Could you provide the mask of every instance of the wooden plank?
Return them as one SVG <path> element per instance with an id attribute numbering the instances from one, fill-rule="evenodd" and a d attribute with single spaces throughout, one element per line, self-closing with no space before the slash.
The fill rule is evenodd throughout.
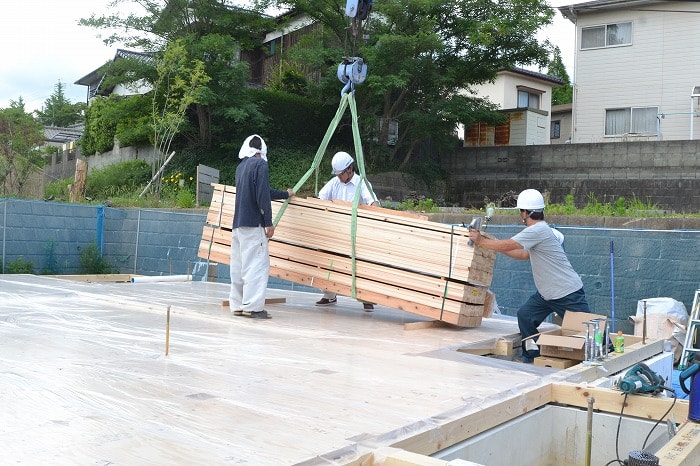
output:
<path id="1" fill-rule="evenodd" d="M 348 203 L 294 198 L 285 202 L 273 202 L 273 216 L 286 204 L 286 209 L 270 242 L 271 276 L 347 295 L 353 295 L 358 299 L 392 307 L 461 326 L 479 326 L 484 313 L 484 303 L 487 298 L 487 287 L 493 275 L 494 252 L 468 246 L 468 230 L 464 227 L 439 224 L 411 214 L 395 215 L 395 211 L 372 206 L 353 212 Z M 229 263 L 231 231 L 236 188 L 223 185 L 214 185 L 215 190 L 202 234 L 198 256 L 217 263 Z"/>
<path id="2" fill-rule="evenodd" d="M 280 298 L 265 298 L 265 304 L 281 304 L 286 303 L 286 298 L 282 297 L 278 297 Z M 230 307 L 230 303 L 229 300 L 222 300 L 221 305 L 222 308 L 226 308 Z"/>
<path id="3" fill-rule="evenodd" d="M 391 446 L 421 454 L 430 455 L 447 447 L 468 439 L 547 404 L 551 398 L 551 384 L 547 384 L 525 392 L 509 394 L 504 399 L 496 400 L 484 400 L 473 407 L 472 411 L 458 418 L 446 421 L 432 429 L 425 430 L 414 434 L 408 433 L 406 438 L 392 444 Z"/>
<path id="4" fill-rule="evenodd" d="M 358 279 L 356 287 L 356 298 L 362 300 L 444 321 L 456 325 L 466 327 L 480 326 L 483 313 L 483 306 L 465 304 L 450 300 L 445 300 L 410 290 L 374 282 L 370 280 Z M 335 292 L 349 297 L 352 293 L 351 278 L 337 274 L 330 280 L 314 268 L 298 264 L 291 268 L 287 263 L 282 270 L 278 269 L 273 257 L 271 260 L 271 275 L 294 282 Z"/>
<path id="5" fill-rule="evenodd" d="M 700 424 L 688 421 L 682 424 L 675 436 L 666 444 L 658 450 L 655 454 L 659 459 L 659 466 L 696 466 L 700 464 Z"/>
<path id="6" fill-rule="evenodd" d="M 433 320 L 429 321 L 409 322 L 404 324 L 404 330 L 417 330 L 431 328 L 447 327 L 450 325 L 445 322 L 437 320 Z"/>
<path id="7" fill-rule="evenodd" d="M 573 382 L 579 380 L 585 380 L 589 381 L 596 380 L 602 377 L 608 377 L 612 374 L 623 371 L 631 367 L 638 362 L 643 361 L 663 352 L 663 340 L 658 339 L 652 340 L 648 338 L 646 343 L 636 343 L 625 348 L 625 353 L 610 353 L 608 359 L 604 361 L 599 365 L 589 365 L 579 364 L 569 369 L 568 372 L 567 380 Z"/>
<path id="8" fill-rule="evenodd" d="M 668 416 L 672 416 L 676 419 L 685 419 L 688 412 L 688 400 L 675 400 L 675 406 L 673 398 L 667 397 L 656 397 L 635 394 L 625 397 L 621 391 L 607 388 L 587 386 L 566 382 L 552 383 L 552 392 L 551 402 L 557 404 L 587 408 L 588 400 L 591 396 L 595 398 L 594 409 L 619 415 L 625 402 L 623 415 L 654 420 L 662 419 L 667 411 L 673 406 Z"/>
<path id="9" fill-rule="evenodd" d="M 54 276 L 56 278 L 77 281 L 88 282 L 130 282 L 133 275 L 129 274 L 89 274 L 87 275 L 58 275 Z"/>
<path id="10" fill-rule="evenodd" d="M 428 248 L 415 244 L 410 244 L 417 249 L 400 255 L 393 251 L 384 239 L 376 236 L 372 238 L 359 236 L 358 241 L 373 244 L 363 249 L 361 245 L 356 252 L 356 257 L 368 261 L 381 263 L 391 267 L 415 270 L 425 274 L 449 278 L 454 280 L 478 284 L 491 281 L 492 275 L 492 260 L 480 254 L 482 250 L 472 256 L 471 263 L 467 268 L 455 263 L 450 270 L 450 256 L 443 257 L 443 263 L 437 260 L 428 260 L 429 255 L 423 256 L 423 252 L 429 254 Z M 333 238 L 334 230 L 323 231 L 320 228 L 317 235 L 302 230 L 287 234 L 283 228 L 277 227 L 275 236 L 270 243 L 271 253 L 275 254 L 275 249 L 279 243 L 308 247 L 312 243 L 313 249 L 322 250 L 328 253 L 349 257 L 351 250 L 349 238 Z M 205 227 L 202 237 L 204 242 L 212 241 L 226 245 L 230 245 L 230 231 L 225 229 L 217 229 L 210 227 Z M 489 268 L 489 271 L 480 270 L 480 268 Z M 401 244 L 402 249 L 407 250 L 406 246 Z M 420 255 L 416 255 L 416 251 L 421 251 Z M 484 263 L 491 264 L 478 267 Z"/>

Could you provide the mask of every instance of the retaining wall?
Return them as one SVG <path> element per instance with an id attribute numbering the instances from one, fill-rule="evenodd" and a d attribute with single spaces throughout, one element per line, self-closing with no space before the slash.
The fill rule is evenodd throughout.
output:
<path id="1" fill-rule="evenodd" d="M 177 275 L 191 273 L 194 280 L 212 279 L 223 282 L 229 282 L 229 266 L 216 266 L 196 257 L 206 216 L 206 211 L 168 211 L 148 209 L 118 209 L 99 206 L 10 199 L 0 199 L 0 239 L 2 251 L 3 274 L 12 262 L 20 258 L 33 264 L 35 273 L 74 274 L 79 271 L 80 249 L 90 244 L 102 245 L 104 256 L 120 273 L 148 275 Z M 574 267 L 581 276 L 593 312 L 610 315 L 613 307 L 613 287 L 616 327 L 629 333 L 632 328 L 626 317 L 635 314 L 638 300 L 656 297 L 670 297 L 683 302 L 689 312 L 695 290 L 700 289 L 700 229 L 666 230 L 650 228 L 597 227 L 581 225 L 564 225 L 560 222 L 558 226 L 565 235 L 565 248 Z M 529 262 L 514 260 L 499 254 L 496 260 L 492 288 L 502 314 L 512 315 L 534 290 Z M 509 238 L 523 227 L 506 219 L 503 224 L 488 225 L 488 231 L 499 238 Z M 309 291 L 318 291 L 307 287 L 274 279 L 270 283 L 271 287 Z M 610 241 L 614 245 L 614 255 L 611 261 Z"/>
<path id="2" fill-rule="evenodd" d="M 634 142 L 469 148 L 459 148 L 452 157 L 442 157 L 442 163 L 450 178 L 446 198 L 465 207 L 483 207 L 485 196 L 494 201 L 504 193 L 532 188 L 550 192 L 552 202 L 563 203 L 567 194 L 573 195 L 577 206 L 585 206 L 590 192 L 601 202 L 611 202 L 618 198 L 648 200 L 662 208 L 679 212 L 700 212 L 700 141 L 678 141 Z"/>

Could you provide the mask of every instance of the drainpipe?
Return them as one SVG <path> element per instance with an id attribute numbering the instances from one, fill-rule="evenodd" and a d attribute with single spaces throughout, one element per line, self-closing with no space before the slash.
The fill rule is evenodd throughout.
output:
<path id="1" fill-rule="evenodd" d="M 101 257 L 103 253 L 104 241 L 104 220 L 105 210 L 104 206 L 98 206 L 97 209 L 96 239 L 97 246 L 100 252 Z"/>
<path id="2" fill-rule="evenodd" d="M 690 101 L 690 140 L 694 140 L 694 123 L 693 118 L 695 114 L 694 107 L 694 98 L 700 97 L 700 86 L 696 86 L 691 90 Z"/>

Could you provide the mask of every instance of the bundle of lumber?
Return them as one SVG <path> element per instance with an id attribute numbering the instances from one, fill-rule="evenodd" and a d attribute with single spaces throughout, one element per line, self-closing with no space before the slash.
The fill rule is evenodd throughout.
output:
<path id="1" fill-rule="evenodd" d="M 488 315 L 490 293 L 488 289 L 492 279 L 495 252 L 468 245 L 468 228 L 429 221 L 424 217 L 374 206 L 358 206 L 354 223 L 352 203 L 338 201 L 325 201 L 313 198 L 304 199 L 295 197 L 289 201 L 269 244 L 271 267 L 270 275 L 293 282 L 327 290 L 464 327 L 479 327 L 483 315 Z M 216 184 L 198 252 L 199 257 L 217 263 L 230 264 L 231 229 L 235 199 L 235 187 Z M 273 218 L 284 204 L 280 201 L 273 201 Z M 353 260 L 353 230 L 355 234 Z"/>

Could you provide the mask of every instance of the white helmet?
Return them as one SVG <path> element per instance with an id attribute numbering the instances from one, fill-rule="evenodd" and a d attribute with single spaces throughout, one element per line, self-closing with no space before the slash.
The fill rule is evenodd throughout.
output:
<path id="1" fill-rule="evenodd" d="M 332 159 L 332 175 L 338 175 L 350 166 L 354 161 L 352 157 L 346 152 L 341 151 L 335 154 Z"/>
<path id="2" fill-rule="evenodd" d="M 517 199 L 516 207 L 519 209 L 531 211 L 543 211 L 545 207 L 544 199 L 541 193 L 534 189 L 526 189 L 520 193 Z"/>

